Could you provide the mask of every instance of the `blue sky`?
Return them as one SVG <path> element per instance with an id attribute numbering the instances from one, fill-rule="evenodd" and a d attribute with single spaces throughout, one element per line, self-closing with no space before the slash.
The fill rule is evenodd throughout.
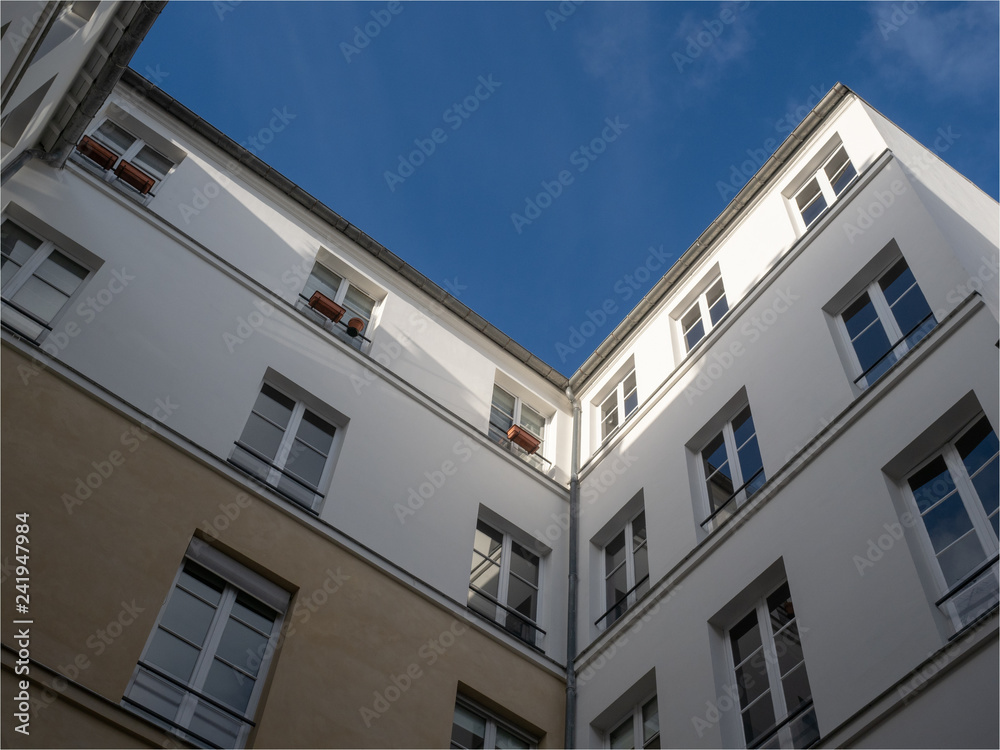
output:
<path id="1" fill-rule="evenodd" d="M 470 3 L 174 2 L 168 4 L 132 61 L 132 67 L 386 246 L 548 363 L 569 376 L 719 213 L 750 175 L 746 161 L 760 163 L 838 80 L 847 85 L 924 144 L 944 146 L 939 155 L 996 199 L 998 195 L 999 7 L 997 3 L 859 2 Z M 285 115 L 281 132 L 267 130 L 276 110 Z"/>

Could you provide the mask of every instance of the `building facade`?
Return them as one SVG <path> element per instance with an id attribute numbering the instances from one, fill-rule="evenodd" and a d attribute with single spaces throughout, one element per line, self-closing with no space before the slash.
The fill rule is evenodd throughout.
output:
<path id="1" fill-rule="evenodd" d="M 3 597 L 18 613 L 3 623 L 3 687 L 18 709 L 2 729 L 5 744 L 26 747 L 561 747 L 996 746 L 997 732 L 997 204 L 845 87 L 835 86 L 721 215 L 574 375 L 558 373 L 405 262 L 133 71 L 104 75 L 90 100 L 49 84 L 54 100 L 32 97 L 49 54 L 92 60 L 82 41 L 102 21 L 121 33 L 101 65 L 126 55 L 159 10 L 154 4 L 40 4 L 47 30 L 77 24 L 61 40 L 38 33 L 19 77 L 4 78 L 5 111 L 26 101 L 4 139 L 3 252 Z"/>

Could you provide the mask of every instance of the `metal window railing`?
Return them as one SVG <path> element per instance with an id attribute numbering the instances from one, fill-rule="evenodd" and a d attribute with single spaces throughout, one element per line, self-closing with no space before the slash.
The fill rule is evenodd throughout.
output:
<path id="1" fill-rule="evenodd" d="M 9 306 L 18 313 L 26 317 L 30 320 L 44 329 L 51 332 L 53 329 L 49 324 L 38 317 L 34 314 L 11 301 L 5 298 L 1 300 L 4 306 Z M 22 336 L 26 335 L 10 324 L 4 323 L 4 326 L 17 333 Z"/>
<path id="2" fill-rule="evenodd" d="M 726 501 L 708 516 L 700 525 L 703 527 L 711 521 L 729 505 L 736 500 L 739 495 L 753 482 L 757 479 L 757 477 L 763 474 L 764 469 L 761 467 L 742 485 L 732 493 Z"/>
<path id="3" fill-rule="evenodd" d="M 926 316 L 917 324 L 889 347 L 887 351 L 852 382 L 856 385 L 871 372 L 884 360 L 895 351 L 897 347 L 920 329 L 926 322 L 934 317 L 933 311 Z"/>
<path id="4" fill-rule="evenodd" d="M 282 467 L 278 466 L 269 458 L 255 449 L 239 441 L 234 441 L 235 448 L 249 454 L 255 459 L 266 466 L 267 470 L 262 477 L 253 467 L 242 464 L 235 458 L 237 450 L 233 451 L 227 462 L 278 492 L 299 504 L 303 504 L 301 500 L 270 481 L 267 481 L 267 475 L 272 469 L 288 480 L 301 487 L 313 496 L 313 502 L 322 495 L 321 491 L 316 487 L 304 481 Z"/>
<path id="5" fill-rule="evenodd" d="M 774 738 L 777 733 L 790 724 L 810 711 L 814 709 L 814 704 L 811 698 L 801 704 L 783 720 L 777 723 L 764 734 L 760 736 L 747 745 L 749 750 L 754 750 L 761 747 Z M 810 744 L 805 747 L 809 748 L 814 747 L 820 739 L 817 727 L 817 735 Z"/>
<path id="6" fill-rule="evenodd" d="M 533 647 L 540 650 L 539 640 L 543 640 L 547 632 L 526 616 L 500 602 L 493 596 L 474 585 L 470 585 L 469 590 L 484 598 L 510 615 L 514 616 L 532 635 L 530 639 L 524 636 L 524 627 L 520 628 L 516 631 L 509 628 L 509 623 L 504 625 L 505 629 L 513 635 Z M 472 611 L 484 616 L 487 616 L 473 607 L 469 607 Z"/>
<path id="7" fill-rule="evenodd" d="M 187 693 L 232 717 L 238 721 L 251 727 L 256 726 L 255 722 L 234 709 L 199 691 L 195 690 L 185 683 L 152 665 L 141 663 L 140 668 L 174 685 Z M 123 701 L 138 708 L 154 716 L 158 719 L 183 732 L 207 746 L 221 750 L 224 746 L 217 744 L 186 727 L 176 721 L 157 712 L 138 701 L 125 695 Z"/>
<path id="8" fill-rule="evenodd" d="M 634 593 L 645 583 L 650 579 L 648 573 L 634 586 L 625 593 L 600 616 L 594 623 L 595 627 L 599 625 L 601 621 L 610 616 L 623 602 L 627 602 L 628 597 Z M 605 627 L 609 627 L 627 611 L 627 605 L 616 617 L 605 624 Z"/>

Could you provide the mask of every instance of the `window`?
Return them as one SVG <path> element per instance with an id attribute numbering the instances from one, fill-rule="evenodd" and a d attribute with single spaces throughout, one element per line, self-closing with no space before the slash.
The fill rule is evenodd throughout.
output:
<path id="1" fill-rule="evenodd" d="M 702 294 L 698 298 L 681 318 L 681 326 L 687 352 L 691 350 L 723 317 L 729 308 L 722 280 L 720 277 Z"/>
<path id="2" fill-rule="evenodd" d="M 180 736 L 199 745 L 214 747 L 244 747 L 277 641 L 289 594 L 200 541 L 194 539 L 123 697 L 126 704 L 172 728 Z"/>
<path id="3" fill-rule="evenodd" d="M 904 258 L 899 259 L 880 278 L 868 285 L 866 289 L 848 305 L 838 319 L 841 332 L 850 345 L 849 350 L 853 368 L 857 375 L 854 382 L 864 389 L 877 380 L 911 348 L 932 330 L 937 322 Z"/>
<path id="4" fill-rule="evenodd" d="M 637 408 L 638 402 L 635 371 L 633 369 L 614 389 L 601 405 L 601 433 L 602 441 L 607 439 Z"/>
<path id="5" fill-rule="evenodd" d="M 106 180 L 116 179 L 141 195 L 151 194 L 153 187 L 165 178 L 174 165 L 173 161 L 110 119 L 106 119 L 99 127 L 77 145 L 77 151 L 106 171 Z"/>
<path id="6" fill-rule="evenodd" d="M 605 592 L 605 604 L 608 610 L 597 620 L 607 628 L 618 619 L 645 593 L 649 590 L 649 575 L 646 526 L 644 509 L 626 523 L 624 528 L 604 547 Z"/>
<path id="7" fill-rule="evenodd" d="M 262 387 L 245 427 L 231 454 L 229 461 L 308 509 L 316 511 L 329 483 L 336 427 L 306 407 L 304 403 L 291 398 L 266 382 Z"/>
<path id="8" fill-rule="evenodd" d="M 728 631 L 728 642 L 746 747 L 791 748 L 809 747 L 820 738 L 801 643 L 799 628 L 786 582 L 769 596 L 756 602 L 752 610 Z"/>
<path id="9" fill-rule="evenodd" d="M 998 552 L 998 498 L 1000 482 L 1000 460 L 998 456 L 998 439 L 987 418 L 983 415 L 938 454 L 911 475 L 906 482 L 909 497 L 922 523 L 922 541 L 935 563 L 933 567 L 941 592 L 947 595 L 939 603 L 958 630 L 998 604 L 997 556 Z"/>
<path id="10" fill-rule="evenodd" d="M 647 701 L 636 706 L 622 722 L 608 733 L 607 740 L 607 746 L 613 750 L 621 749 L 654 748 L 660 748 L 659 724 L 657 704 L 657 698 L 654 696 Z"/>
<path id="11" fill-rule="evenodd" d="M 488 434 L 490 438 L 541 471 L 548 461 L 542 457 L 544 438 L 545 418 L 538 412 L 496 384 L 493 393 Z M 517 443 L 508 438 L 509 430 L 516 425 L 527 431 L 538 443 L 538 447 L 530 452 Z"/>
<path id="12" fill-rule="evenodd" d="M 466 700 L 460 696 L 455 707 L 450 748 L 522 748 L 526 749 L 536 747 L 536 743 L 529 735 L 492 713 Z"/>
<path id="13" fill-rule="evenodd" d="M 469 607 L 505 628 L 509 632 L 532 646 L 540 647 L 544 632 L 537 626 L 540 577 L 540 557 L 506 533 L 502 532 L 480 519 L 477 524 L 474 541 L 468 602 Z"/>
<path id="14" fill-rule="evenodd" d="M 305 302 L 300 308 L 309 310 L 312 316 L 320 323 L 356 348 L 361 349 L 366 341 L 370 340 L 364 333 L 369 327 L 376 301 L 343 277 L 317 262 L 300 296 Z M 308 308 L 308 301 L 317 290 L 346 311 L 338 324 Z M 361 320 L 361 326 L 349 326 L 350 322 L 356 318 Z"/>
<path id="15" fill-rule="evenodd" d="M 0 227 L 2 239 L 2 259 L 0 263 L 0 294 L 3 302 L 2 323 L 37 343 L 51 327 L 52 322 L 66 306 L 89 273 L 89 269 L 71 259 L 51 242 L 43 240 L 8 219 Z"/>
<path id="16" fill-rule="evenodd" d="M 796 206 L 807 228 L 828 207 L 853 180 L 858 175 L 843 146 L 840 146 L 816 174 L 795 196 Z"/>
<path id="17" fill-rule="evenodd" d="M 710 515 L 701 525 L 712 523 L 710 531 L 733 515 L 738 507 L 756 492 L 766 480 L 754 424 L 749 405 L 745 407 L 701 450 L 701 464 L 707 493 Z"/>

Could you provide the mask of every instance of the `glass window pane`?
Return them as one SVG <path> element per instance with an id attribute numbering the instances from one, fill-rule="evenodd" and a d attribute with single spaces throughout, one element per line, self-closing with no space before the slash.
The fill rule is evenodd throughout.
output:
<path id="1" fill-rule="evenodd" d="M 343 306 L 362 317 L 366 322 L 369 321 L 375 304 L 374 300 L 366 294 L 352 285 L 350 285 L 344 299 Z"/>
<path id="2" fill-rule="evenodd" d="M 623 563 L 625 559 L 625 539 L 624 530 L 613 538 L 605 548 L 605 567 L 606 573 L 609 573 Z"/>
<path id="3" fill-rule="evenodd" d="M 804 221 L 807 226 L 825 210 L 826 206 L 826 201 L 821 193 L 818 181 L 814 177 L 796 197 L 796 201 Z"/>
<path id="4" fill-rule="evenodd" d="M 231 664 L 249 673 L 253 676 L 257 675 L 262 659 L 265 655 L 268 638 L 234 619 L 229 618 L 216 654 Z"/>
<path id="5" fill-rule="evenodd" d="M 295 404 L 294 400 L 281 393 L 269 385 L 264 384 L 252 410 L 284 429 L 288 425 L 291 414 Z"/>
<path id="6" fill-rule="evenodd" d="M 623 384 L 624 404 L 624 411 L 625 417 L 629 415 L 638 407 L 638 400 L 636 384 L 636 376 L 633 370 L 625 379 Z"/>
<path id="7" fill-rule="evenodd" d="M 841 147 L 834 156 L 827 164 L 825 170 L 832 187 L 835 195 L 839 195 L 857 174 L 843 147 Z"/>
<path id="8" fill-rule="evenodd" d="M 737 447 L 741 446 L 755 434 L 755 429 L 751 413 L 749 407 L 745 407 L 732 421 L 735 440 Z"/>
<path id="9" fill-rule="evenodd" d="M 710 306 L 710 316 L 713 327 L 719 322 L 728 310 L 728 304 L 726 296 L 723 293 L 722 297 Z"/>
<path id="10" fill-rule="evenodd" d="M 170 599 L 161 621 L 161 625 L 174 633 L 199 646 L 204 645 L 205 639 L 217 609 L 181 589 L 175 589 L 171 595 Z"/>
<path id="11" fill-rule="evenodd" d="M 703 338 L 705 334 L 703 322 L 699 314 L 690 327 L 686 327 L 685 332 L 685 342 L 689 351 Z"/>
<path id="12" fill-rule="evenodd" d="M 931 312 L 926 300 L 918 287 L 914 286 L 909 290 L 892 307 L 893 314 L 902 335 L 909 336 Z"/>
<path id="13" fill-rule="evenodd" d="M 239 593 L 233 607 L 231 614 L 245 623 L 267 635 L 271 634 L 274 623 L 279 615 L 268 607 L 244 594 Z"/>
<path id="14" fill-rule="evenodd" d="M 302 480 L 314 488 L 318 488 L 326 464 L 327 458 L 302 442 L 295 440 L 284 465 L 284 470 Z"/>
<path id="15" fill-rule="evenodd" d="M 87 269 L 57 251 L 53 251 L 33 274 L 42 279 L 69 297 L 87 275 Z"/>
<path id="16" fill-rule="evenodd" d="M 498 386 L 494 386 L 492 401 L 493 406 L 498 408 L 501 412 L 512 419 L 514 410 L 515 400 L 513 396 L 502 389 Z"/>
<path id="17" fill-rule="evenodd" d="M 259 453 L 272 460 L 276 457 L 278 448 L 284 435 L 283 429 L 275 426 L 256 414 L 252 412 L 240 437 L 240 442 L 251 447 Z"/>
<path id="18" fill-rule="evenodd" d="M 787 582 L 785 583 L 767 598 L 767 605 L 769 612 L 770 620 L 773 634 L 777 632 L 794 618 L 794 611 Z"/>
<path id="19" fill-rule="evenodd" d="M 235 709 L 241 713 L 245 711 L 255 684 L 255 680 L 237 671 L 220 661 L 214 659 L 203 687 L 204 693 Z"/>
<path id="20" fill-rule="evenodd" d="M 615 749 L 621 748 L 628 749 L 635 748 L 634 739 L 634 729 L 632 716 L 627 717 L 629 718 L 610 733 L 610 748 Z"/>
<path id="21" fill-rule="evenodd" d="M 297 439 L 302 441 L 314 448 L 325 456 L 329 454 L 335 432 L 334 427 L 309 410 L 305 410 L 296 435 Z"/>
<path id="22" fill-rule="evenodd" d="M 742 714 L 744 733 L 748 745 L 768 731 L 773 727 L 776 722 L 770 691 Z"/>
<path id="23" fill-rule="evenodd" d="M 636 516 L 632 523 L 632 540 L 633 550 L 637 549 L 642 543 L 646 541 L 646 529 L 645 516 L 644 511 Z"/>
<path id="24" fill-rule="evenodd" d="M 768 679 L 765 656 L 762 649 L 758 649 L 741 665 L 736 667 L 735 672 L 741 707 L 747 707 L 769 689 Z"/>
<path id="25" fill-rule="evenodd" d="M 47 323 L 51 321 L 62 308 L 70 297 L 36 277 L 32 275 L 17 291 L 11 299 L 15 303 L 41 320 Z"/>
<path id="26" fill-rule="evenodd" d="M 943 458 L 939 456 L 922 469 L 909 478 L 908 483 L 914 495 L 918 509 L 922 514 L 955 489 L 954 482 L 947 468 Z"/>
<path id="27" fill-rule="evenodd" d="M 503 535 L 480 520 L 477 525 L 473 548 L 484 556 L 492 558 L 496 561 L 500 561 L 500 552 L 503 542 Z"/>
<path id="28" fill-rule="evenodd" d="M 935 551 L 939 553 L 973 528 L 971 520 L 959 494 L 956 492 L 923 515 L 925 525 Z"/>
<path id="29" fill-rule="evenodd" d="M 710 508 L 713 512 L 723 507 L 733 496 L 735 489 L 731 478 L 728 472 L 729 467 L 726 465 L 723 470 L 713 475 L 706 483 L 709 495 L 709 500 Z"/>
<path id="30" fill-rule="evenodd" d="M 718 471 L 722 471 L 726 466 L 728 460 L 723 433 L 719 433 L 706 447 L 702 452 L 706 479 Z M 727 468 L 723 473 L 727 476 L 731 476 Z"/>
<path id="31" fill-rule="evenodd" d="M 988 516 L 993 518 L 994 531 L 996 534 L 998 502 L 1000 498 L 1000 461 L 995 455 L 992 460 L 973 477 L 973 483 L 977 494 Z"/>
<path id="32" fill-rule="evenodd" d="M 811 699 L 811 692 L 804 662 L 800 659 L 798 666 L 786 673 L 781 680 L 788 714 L 792 713 L 802 704 Z"/>
<path id="33" fill-rule="evenodd" d="M 756 435 L 742 447 L 738 451 L 740 465 L 743 481 L 748 483 L 762 468 L 762 460 Z"/>
<path id="34" fill-rule="evenodd" d="M 888 270 L 879 280 L 879 285 L 891 307 L 905 291 L 916 283 L 915 279 L 905 261 L 901 259 Z"/>
<path id="35" fill-rule="evenodd" d="M 135 142 L 135 138 L 110 120 L 106 120 L 98 129 L 95 134 L 101 140 L 107 145 L 111 145 L 118 150 L 119 155 L 128 149 Z"/>
<path id="36" fill-rule="evenodd" d="M 658 709 L 656 696 L 648 702 L 642 707 L 643 739 L 644 747 L 647 747 L 646 743 L 659 731 Z"/>
<path id="37" fill-rule="evenodd" d="M 648 548 L 644 545 L 635 552 L 634 557 L 634 578 L 635 582 L 633 585 L 638 587 L 644 578 L 648 578 Z M 638 588 L 636 594 L 640 596 L 647 587 Z"/>
<path id="38" fill-rule="evenodd" d="M 543 435 L 545 420 L 537 411 L 527 406 L 522 404 L 520 424 L 528 430 L 532 434 L 541 439 Z"/>
<path id="39" fill-rule="evenodd" d="M 938 561 L 948 587 L 951 588 L 960 582 L 979 565 L 985 561 L 986 557 L 981 544 L 975 532 L 971 531 L 938 555 Z"/>
<path id="40" fill-rule="evenodd" d="M 314 265 L 312 272 L 303 289 L 302 294 L 307 300 L 312 296 L 313 292 L 318 291 L 331 300 L 335 300 L 340 288 L 342 277 L 318 263 Z"/>
<path id="41" fill-rule="evenodd" d="M 529 743 L 501 727 L 497 727 L 496 742 L 496 747 L 499 750 L 514 749 L 526 749 L 530 747 Z"/>
<path id="42" fill-rule="evenodd" d="M 214 605 L 218 605 L 221 599 L 221 594 L 225 586 L 221 578 L 209 572 L 190 562 L 186 562 L 179 579 L 178 585 L 204 599 Z"/>
<path id="43" fill-rule="evenodd" d="M 498 598 L 499 590 L 500 566 L 490 560 L 484 558 L 475 552 L 470 577 L 471 584 L 496 599 Z"/>
<path id="44" fill-rule="evenodd" d="M 602 405 L 602 439 L 607 437 L 612 432 L 616 429 L 619 423 L 617 392 L 617 390 L 612 392 Z"/>
<path id="45" fill-rule="evenodd" d="M 496 595 L 491 592 L 492 599 L 470 589 L 468 597 L 468 606 L 472 609 L 482 614 L 488 618 L 494 620 L 496 619 L 499 609 L 493 600 L 496 599 Z"/>
<path id="46" fill-rule="evenodd" d="M 852 340 L 877 320 L 877 314 L 868 294 L 864 293 L 843 312 L 843 318 L 849 334 Z"/>
<path id="47" fill-rule="evenodd" d="M 527 581 L 537 586 L 538 582 L 539 557 L 520 545 L 516 542 L 512 542 L 511 548 L 512 552 L 510 568 L 512 572 Z"/>
<path id="48" fill-rule="evenodd" d="M 797 623 L 793 623 L 775 635 L 775 647 L 778 660 L 780 673 L 784 676 L 804 660 Z"/>
<path id="49" fill-rule="evenodd" d="M 194 667 L 200 651 L 176 637 L 158 628 L 152 640 L 146 653 L 145 661 L 184 682 L 188 683 L 193 672 Z"/>
<path id="50" fill-rule="evenodd" d="M 735 626 L 730 631 L 730 638 L 733 656 L 734 664 L 740 664 L 752 653 L 761 646 L 761 642 L 756 612 L 752 611 Z"/>
<path id="51" fill-rule="evenodd" d="M 609 575 L 606 580 L 605 587 L 606 598 L 605 599 L 606 609 L 611 609 L 612 606 L 619 604 L 618 608 L 610 614 L 610 623 L 616 619 L 624 612 L 627 607 L 627 602 L 621 601 L 628 590 L 626 572 L 626 568 L 622 566 Z"/>
<path id="52" fill-rule="evenodd" d="M 970 429 L 956 441 L 955 445 L 962 459 L 967 471 L 971 476 L 991 458 L 997 455 L 998 449 L 998 439 L 987 418 L 983 417 Z"/>
<path id="53" fill-rule="evenodd" d="M 155 150 L 148 146 L 144 146 L 133 159 L 134 164 L 144 171 L 152 174 L 153 176 L 161 179 L 167 175 L 174 163 Z"/>
<path id="54" fill-rule="evenodd" d="M 532 621 L 536 620 L 537 612 L 537 589 L 524 582 L 520 579 L 512 576 L 509 580 L 507 596 L 507 606 Z"/>
<path id="55" fill-rule="evenodd" d="M 484 748 L 486 722 L 484 718 L 460 705 L 456 705 L 454 714 L 452 734 L 451 738 L 452 742 L 466 748 Z"/>

